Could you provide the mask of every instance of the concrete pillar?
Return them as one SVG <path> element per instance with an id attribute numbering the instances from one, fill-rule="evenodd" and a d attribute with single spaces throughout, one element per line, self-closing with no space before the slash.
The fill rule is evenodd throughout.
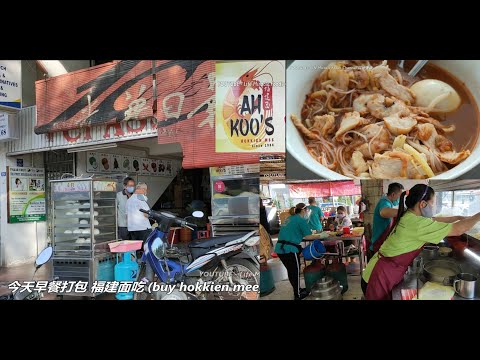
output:
<path id="1" fill-rule="evenodd" d="M 368 208 L 364 213 L 364 223 L 366 226 L 369 222 L 373 229 L 373 220 L 374 210 L 376 205 L 381 198 L 383 194 L 383 180 L 362 180 L 361 185 L 362 197 L 370 202 L 370 206 Z"/>

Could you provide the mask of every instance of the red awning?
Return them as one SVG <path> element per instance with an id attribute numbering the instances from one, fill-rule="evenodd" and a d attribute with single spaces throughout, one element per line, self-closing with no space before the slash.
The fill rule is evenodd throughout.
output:
<path id="1" fill-rule="evenodd" d="M 151 60 L 126 60 L 109 63 L 36 82 L 37 121 L 34 133 L 41 134 L 61 132 L 68 142 L 73 143 L 82 137 L 80 131 L 70 136 L 68 130 L 83 129 L 85 141 L 92 139 L 89 126 L 105 126 L 98 130 L 106 140 L 110 137 L 110 127 L 115 127 L 115 138 L 128 140 L 128 133 L 140 133 L 149 121 L 151 133 L 157 130 L 159 144 L 181 143 L 184 157 L 183 168 L 202 168 L 215 166 L 251 164 L 259 162 L 259 153 L 216 153 L 215 142 L 215 60 L 155 60 L 155 70 Z M 156 100 L 154 97 L 152 84 L 154 71 L 157 79 Z"/>
<path id="2" fill-rule="evenodd" d="M 290 197 L 295 198 L 321 197 L 340 196 L 357 195 L 361 195 L 361 185 L 355 185 L 353 181 L 337 181 L 335 182 L 329 181 L 327 182 L 310 183 L 300 184 L 289 184 Z"/>

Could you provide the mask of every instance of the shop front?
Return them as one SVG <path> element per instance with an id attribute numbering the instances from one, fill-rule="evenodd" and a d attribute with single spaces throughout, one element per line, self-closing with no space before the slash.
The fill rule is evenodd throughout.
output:
<path id="1" fill-rule="evenodd" d="M 259 215 L 259 153 L 270 147 L 271 151 L 283 137 L 273 136 L 274 129 L 284 126 L 284 119 L 275 112 L 285 107 L 274 105 L 281 89 L 272 89 L 272 84 L 259 87 L 254 81 L 252 99 L 245 95 L 243 118 L 226 125 L 231 119 L 226 117 L 224 98 L 232 95 L 232 89 L 221 97 L 222 104 L 217 128 L 229 135 L 220 141 L 215 135 L 215 101 L 215 61 L 118 61 L 36 82 L 37 105 L 20 111 L 17 120 L 20 131 L 19 140 L 6 142 L 0 163 L 7 171 L 7 179 L 2 185 L 9 199 L 16 189 L 11 188 L 14 171 L 43 171 L 43 196 L 37 209 L 43 216 L 24 220 L 22 224 L 12 223 L 8 217 L 2 217 L 3 267 L 30 262 L 48 243 L 54 246 L 54 274 L 61 279 L 69 271 L 62 262 L 80 261 L 79 254 L 108 253 L 107 245 L 118 239 L 117 207 L 111 195 L 123 190 L 123 179 L 128 176 L 136 182 L 148 185 L 148 207 L 154 211 L 171 213 L 196 225 L 195 229 L 181 228 L 169 224 L 166 237 L 172 246 L 177 243 L 179 247 L 213 237 L 230 237 L 229 242 L 258 231 Z M 112 260 L 89 256 L 89 282 L 97 276 L 100 265 Z M 11 203 L 2 198 L 2 213 L 11 214 Z M 242 256 L 255 262 L 256 253 Z M 95 188 L 106 183 L 110 188 L 101 191 Z M 193 213 L 204 212 L 203 218 L 194 218 Z M 236 253 L 241 259 L 243 251 L 236 245 Z M 225 244 L 212 239 L 214 248 Z M 36 239 L 36 245 L 32 247 L 32 239 Z M 240 69 L 250 66 L 247 62 Z"/>
<path id="2" fill-rule="evenodd" d="M 2 218 L 4 261 L 5 267 L 24 262 L 30 262 L 43 247 L 53 240 L 52 213 L 52 195 L 50 181 L 77 177 L 84 178 L 93 176 L 114 179 L 119 192 L 123 189 L 123 179 L 128 176 L 132 177 L 136 183 L 143 182 L 150 186 L 149 206 L 154 207 L 159 199 L 171 185 L 176 176 L 181 172 L 182 149 L 179 144 L 158 146 L 157 141 L 157 129 L 150 120 L 135 120 L 121 124 L 121 129 L 107 126 L 97 126 L 85 129 L 75 129 L 41 135 L 37 135 L 31 132 L 35 123 L 36 106 L 21 110 L 17 118 L 22 141 L 12 141 L 5 144 L 6 155 L 2 156 L 7 171 L 4 185 L 7 193 L 15 192 L 15 179 L 10 178 L 9 169 L 41 169 L 44 175 L 42 181 L 45 185 L 43 190 L 45 195 L 44 217 L 31 221 L 13 222 L 6 216 Z M 184 208 L 184 203 L 174 205 L 167 197 L 164 202 L 175 212 Z M 4 214 L 11 214 L 11 202 L 4 201 Z M 14 244 L 9 242 L 11 238 L 22 239 Z M 16 236 L 17 230 L 26 236 Z M 32 238 L 36 242 L 32 248 Z"/>
<path id="3" fill-rule="evenodd" d="M 478 203 L 480 195 L 480 184 L 478 180 L 465 180 L 437 181 L 400 179 L 396 180 L 380 180 L 304 182 L 272 181 L 261 186 L 261 194 L 266 202 L 274 204 L 281 231 L 273 236 L 273 246 L 263 253 L 261 293 L 264 299 L 292 299 L 292 283 L 287 270 L 289 263 L 284 261 L 282 242 L 286 240 L 295 242 L 301 247 L 299 261 L 300 287 L 305 289 L 306 300 L 354 299 L 379 300 L 444 300 L 479 299 L 480 243 L 480 209 Z M 313 221 L 312 216 L 319 217 L 319 222 Z M 302 222 L 308 231 L 302 229 Z M 291 234 L 304 234 L 296 237 Z M 292 219 L 299 216 L 303 219 Z"/>
<path id="4" fill-rule="evenodd" d="M 272 239 L 272 244 L 262 251 L 262 280 L 271 279 L 262 283 L 263 292 L 267 299 L 290 299 L 291 284 L 288 279 L 293 270 L 287 267 L 292 266 L 300 273 L 300 286 L 310 292 L 315 282 L 325 276 L 335 279 L 331 292 L 336 294 L 336 285 L 342 291 L 332 298 L 344 297 L 359 298 L 358 291 L 351 290 L 351 284 L 359 283 L 360 276 L 366 260 L 363 243 L 364 222 L 361 201 L 362 195 L 360 183 L 356 181 L 319 181 L 315 182 L 278 180 L 274 176 L 270 175 L 262 181 L 261 190 L 267 223 L 263 226 L 269 229 Z M 283 246 L 294 242 L 302 248 L 298 266 L 294 266 L 282 259 L 283 254 L 296 249 Z M 322 247 L 323 252 L 315 252 Z"/>

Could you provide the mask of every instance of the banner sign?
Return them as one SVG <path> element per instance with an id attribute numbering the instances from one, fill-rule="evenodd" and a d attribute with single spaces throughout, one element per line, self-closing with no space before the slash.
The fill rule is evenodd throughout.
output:
<path id="1" fill-rule="evenodd" d="M 216 62 L 216 152 L 251 152 L 264 153 L 285 152 L 285 61 L 258 61 L 254 62 Z"/>
<path id="2" fill-rule="evenodd" d="M 8 167 L 8 223 L 14 223 L 40 221 L 46 221 L 45 193 L 45 173 L 43 168 L 13 167 Z"/>

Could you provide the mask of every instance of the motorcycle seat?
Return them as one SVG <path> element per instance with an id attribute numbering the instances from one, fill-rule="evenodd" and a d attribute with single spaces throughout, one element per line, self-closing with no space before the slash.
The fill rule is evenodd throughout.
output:
<path id="1" fill-rule="evenodd" d="M 212 238 L 208 239 L 203 239 L 192 241 L 189 245 L 190 248 L 200 248 L 207 249 L 220 246 L 225 244 L 231 241 L 239 239 L 247 234 L 247 232 L 244 233 L 243 233 L 232 235 L 226 235 Z"/>

